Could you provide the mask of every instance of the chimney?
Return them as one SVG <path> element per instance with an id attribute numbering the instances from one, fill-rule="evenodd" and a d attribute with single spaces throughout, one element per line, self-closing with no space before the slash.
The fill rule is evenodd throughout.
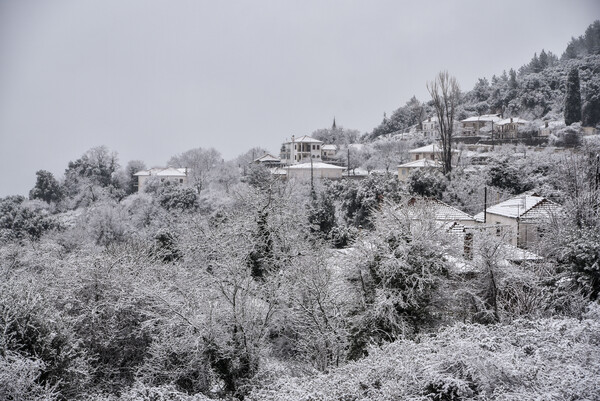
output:
<path id="1" fill-rule="evenodd" d="M 463 256 L 468 260 L 473 260 L 473 235 L 471 232 L 467 232 L 464 236 L 464 243 Z"/>
<path id="2" fill-rule="evenodd" d="M 510 121 L 510 123 L 513 123 L 513 119 L 511 116 Z"/>
<path id="3" fill-rule="evenodd" d="M 548 128 L 549 127 L 549 123 L 547 120 L 545 123 L 545 127 Z"/>

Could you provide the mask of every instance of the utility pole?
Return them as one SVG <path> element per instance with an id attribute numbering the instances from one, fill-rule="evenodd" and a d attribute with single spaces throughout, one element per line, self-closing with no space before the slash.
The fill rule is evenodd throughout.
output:
<path id="1" fill-rule="evenodd" d="M 486 219 L 487 203 L 487 186 L 485 186 L 484 189 L 484 223 L 486 223 Z"/>
<path id="2" fill-rule="evenodd" d="M 311 166 L 311 193 L 314 193 L 314 187 L 313 170 L 313 162 L 312 153 L 311 156 L 310 160 Z"/>
<path id="3" fill-rule="evenodd" d="M 598 189 L 599 184 L 600 186 L 600 154 L 597 154 L 596 157 L 596 192 Z"/>
<path id="4" fill-rule="evenodd" d="M 350 175 L 350 149 L 348 146 L 347 153 L 347 172 L 348 178 Z"/>

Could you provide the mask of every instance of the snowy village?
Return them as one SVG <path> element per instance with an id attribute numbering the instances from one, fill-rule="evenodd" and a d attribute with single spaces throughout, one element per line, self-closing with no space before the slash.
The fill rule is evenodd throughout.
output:
<path id="1" fill-rule="evenodd" d="M 226 137 L 220 149 L 195 138 L 189 148 L 177 133 L 166 133 L 164 142 L 146 133 L 137 138 L 98 136 L 100 143 L 79 154 L 53 153 L 59 168 L 45 167 L 41 152 L 52 145 L 42 140 L 12 145 L 32 148 L 31 171 L 12 188 L 7 180 L 0 200 L 0 400 L 190 401 L 227 400 L 592 400 L 600 398 L 600 19 L 600 8 L 589 2 L 595 21 L 561 39 L 563 46 L 555 55 L 543 42 L 519 64 L 464 84 L 441 63 L 420 85 L 425 96 L 395 93 L 396 105 L 367 129 L 355 129 L 348 114 L 329 111 L 321 124 L 306 128 L 285 114 L 290 126 L 267 138 L 249 131 Z M 123 159 L 121 150 L 102 144 L 104 139 L 138 150 L 150 145 L 159 158 Z M 228 7 L 203 22 L 239 18 Z M 0 120 L 16 109 L 0 96 Z M 74 137 L 62 146 L 86 146 L 84 138 Z M 172 54 L 176 75 L 189 73 Z M 16 54 L 0 39 L 0 54 Z M 0 68 L 0 86 L 13 74 Z M 276 97 L 277 91 L 263 82 L 266 95 Z M 0 122 L 1 147 L 9 143 Z M 229 71 L 227 80 L 243 86 Z M 115 18 L 109 11 L 97 18 Z M 161 107 L 175 100 L 167 95 Z M 571 10 L 564 2 L 556 10 Z M 235 107 L 226 113 L 236 118 Z"/>

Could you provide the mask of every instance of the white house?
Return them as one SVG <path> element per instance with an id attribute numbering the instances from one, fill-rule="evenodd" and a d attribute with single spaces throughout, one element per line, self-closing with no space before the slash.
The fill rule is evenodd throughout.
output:
<path id="1" fill-rule="evenodd" d="M 505 236 L 510 244 L 520 247 L 527 247 L 535 244 L 543 233 L 541 230 L 541 225 L 561 213 L 561 206 L 547 199 L 536 194 L 529 194 L 525 193 L 487 208 L 485 212 L 478 213 L 475 218 L 479 223 L 484 223 L 499 236 Z"/>
<path id="2" fill-rule="evenodd" d="M 539 126 L 539 135 L 542 136 L 548 136 L 565 127 L 565 121 L 563 120 L 555 120 L 551 121 L 544 121 L 543 125 Z"/>
<path id="3" fill-rule="evenodd" d="M 336 155 L 338 150 L 338 146 L 337 145 L 329 144 L 325 144 L 327 145 L 322 145 L 321 150 L 322 148 L 322 159 L 325 160 L 329 160 L 333 159 Z"/>
<path id="4" fill-rule="evenodd" d="M 479 135 L 482 128 L 488 126 L 493 129 L 494 124 L 502 120 L 499 114 L 489 114 L 485 115 L 470 117 L 461 121 L 462 127 L 462 136 L 475 136 Z"/>
<path id="5" fill-rule="evenodd" d="M 494 131 L 498 134 L 500 139 L 509 138 L 516 138 L 519 128 L 530 122 L 520 118 L 515 118 L 511 117 L 506 119 L 501 120 L 494 123 Z"/>
<path id="6" fill-rule="evenodd" d="M 323 142 L 314 138 L 305 135 L 298 138 L 292 137 L 291 141 L 282 143 L 280 158 L 283 165 L 290 165 L 309 162 L 312 159 L 317 162 L 321 162 L 322 152 L 322 148 Z"/>
<path id="7" fill-rule="evenodd" d="M 408 178 L 411 172 L 420 169 L 442 169 L 442 164 L 439 160 L 423 159 L 419 159 L 399 165 L 398 168 L 398 179 L 405 182 Z"/>
<path id="8" fill-rule="evenodd" d="M 179 168 L 167 167 L 165 168 L 153 168 L 146 170 L 142 170 L 134 174 L 138 179 L 138 192 L 142 192 L 146 184 L 147 180 L 151 177 L 158 177 L 162 183 L 168 182 L 174 184 L 187 185 L 188 181 L 188 168 Z"/>
<path id="9" fill-rule="evenodd" d="M 412 161 L 424 159 L 442 161 L 442 148 L 435 143 L 433 143 L 428 145 L 414 149 L 413 149 L 408 152 Z M 452 163 L 455 164 L 459 153 L 456 149 L 452 149 Z"/>
<path id="10" fill-rule="evenodd" d="M 430 117 L 423 121 L 422 124 L 422 132 L 425 138 L 434 138 L 439 136 L 439 129 L 438 118 L 434 116 L 435 117 Z"/>
<path id="11" fill-rule="evenodd" d="M 345 169 L 344 167 L 337 166 L 321 162 L 315 162 L 311 163 L 305 163 L 292 165 L 286 168 L 287 172 L 287 179 L 311 180 L 311 174 L 314 179 L 320 179 L 324 178 L 331 179 L 338 179 L 342 178 L 342 174 Z"/>

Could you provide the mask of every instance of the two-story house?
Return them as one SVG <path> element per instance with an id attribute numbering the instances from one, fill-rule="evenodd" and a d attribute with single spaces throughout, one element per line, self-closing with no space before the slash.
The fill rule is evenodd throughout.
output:
<path id="1" fill-rule="evenodd" d="M 413 149 L 408 152 L 412 161 L 422 160 L 422 159 L 442 161 L 442 148 L 435 143 L 432 144 L 428 145 L 414 149 Z M 459 153 L 456 149 L 452 149 L 452 164 L 455 165 L 457 161 Z"/>
<path id="2" fill-rule="evenodd" d="M 461 121 L 462 129 L 462 136 L 478 136 L 483 133 L 487 134 L 487 132 L 483 132 L 485 128 L 489 128 L 489 131 L 493 130 L 495 123 L 502 120 L 499 114 L 490 114 L 478 116 L 470 117 Z"/>
<path id="3" fill-rule="evenodd" d="M 408 152 L 411 160 L 408 162 L 398 166 L 398 179 L 402 181 L 406 181 L 411 172 L 417 169 L 442 169 L 442 148 L 434 143 L 422 147 L 411 150 Z M 457 164 L 459 152 L 456 150 L 452 150 L 452 164 L 455 165 Z"/>
<path id="4" fill-rule="evenodd" d="M 496 235 L 504 237 L 510 244 L 523 248 L 530 247 L 536 243 L 543 234 L 543 224 L 551 221 L 551 219 L 560 214 L 562 209 L 561 206 L 549 200 L 534 193 L 530 194 L 525 193 L 492 206 L 474 216 L 478 222 L 486 224 Z"/>
<path id="5" fill-rule="evenodd" d="M 291 141 L 282 143 L 280 157 L 282 165 L 290 165 L 309 162 L 312 158 L 314 162 L 321 161 L 322 155 L 322 150 L 323 142 L 314 138 L 305 135 L 296 139 L 293 135 Z"/>
<path id="6" fill-rule="evenodd" d="M 438 118 L 434 116 L 435 117 L 430 117 L 425 120 L 421 122 L 423 136 L 426 138 L 435 138 L 439 136 L 439 129 Z"/>
<path id="7" fill-rule="evenodd" d="M 516 117 L 516 118 L 510 117 L 512 118 L 503 119 L 494 123 L 494 131 L 499 139 L 508 139 L 517 138 L 518 136 L 519 127 L 525 126 L 529 121 Z"/>

